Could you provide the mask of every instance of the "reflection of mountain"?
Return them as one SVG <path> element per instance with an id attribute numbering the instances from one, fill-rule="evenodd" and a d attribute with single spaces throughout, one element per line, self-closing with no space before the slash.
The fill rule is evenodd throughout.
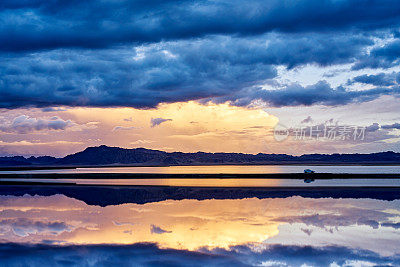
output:
<path id="1" fill-rule="evenodd" d="M 143 148 L 129 149 L 114 147 L 103 146 L 96 147 L 88 147 L 83 151 L 69 155 L 63 158 L 43 157 L 35 157 L 25 158 L 20 156 L 12 157 L 4 157 L 0 158 L 0 165 L 5 166 L 11 166 L 34 165 L 42 166 L 59 165 L 141 165 L 185 165 L 240 164 L 292 164 L 297 163 L 301 164 L 324 163 L 338 164 L 349 163 L 364 163 L 379 164 L 400 163 L 400 153 L 390 152 L 384 152 L 368 154 L 308 154 L 300 156 L 295 156 L 283 154 L 266 154 L 260 153 L 255 155 L 251 154 L 235 153 L 203 153 L 205 152 L 189 153 L 175 152 L 171 153 Z"/>
<path id="2" fill-rule="evenodd" d="M 0 188 L 0 195 L 8 195 L 23 196 L 24 194 L 49 196 L 51 195 L 60 194 L 81 200 L 90 205 L 106 206 L 127 203 L 136 203 L 141 204 L 161 201 L 170 199 L 171 200 L 194 199 L 198 200 L 213 199 L 233 199 L 256 198 L 262 199 L 267 198 L 285 198 L 295 196 L 299 196 L 311 198 L 366 198 L 384 200 L 391 200 L 400 199 L 400 191 L 396 188 L 371 188 L 367 187 L 349 188 L 340 187 L 336 188 L 318 187 L 296 188 L 236 188 L 194 187 L 144 186 L 58 186 L 54 185 L 42 186 L 20 185 L 15 186 L 11 185 L 2 185 Z"/>
<path id="3" fill-rule="evenodd" d="M 146 204 L 128 204 L 103 207 L 88 205 L 81 201 L 60 194 L 49 196 L 32 195 L 14 196 L 0 196 L 0 227 L 1 231 L 0 258 L 1 266 L 33 266 L 27 262 L 26 253 L 32 257 L 44 256 L 48 249 L 57 255 L 58 263 L 54 266 L 67 265 L 82 266 L 82 259 L 78 256 L 76 262 L 61 260 L 62 248 L 72 249 L 62 257 L 71 257 L 73 250 L 78 249 L 87 258 L 93 259 L 86 266 L 103 266 L 116 265 L 115 261 L 127 257 L 124 262 L 117 264 L 123 266 L 166 266 L 164 261 L 159 264 L 146 262 L 146 258 L 159 258 L 158 253 L 178 256 L 176 249 L 182 252 L 181 256 L 185 258 L 193 251 L 203 252 L 207 255 L 198 254 L 197 257 L 209 257 L 215 254 L 225 254 L 234 259 L 240 258 L 247 264 L 254 255 L 253 264 L 244 265 L 236 263 L 232 266 L 278 266 L 261 264 L 266 261 L 296 259 L 289 265 L 278 264 L 281 266 L 302 266 L 305 261 L 298 262 L 304 256 L 320 262 L 307 262 L 308 266 L 339 266 L 330 264 L 333 260 L 337 261 L 340 255 L 355 257 L 349 249 L 360 250 L 364 261 L 369 254 L 371 262 L 377 263 L 380 256 L 393 259 L 399 255 L 400 242 L 396 225 L 390 224 L 398 218 L 399 210 L 399 200 L 391 202 L 366 199 L 342 199 L 322 198 L 316 199 L 297 197 L 286 198 L 203 200 L 160 201 Z M 10 259 L 11 254 L 24 261 L 12 264 L 5 263 L 3 259 Z M 169 262 L 169 266 L 195 266 L 188 262 L 183 265 Z M 24 250 L 18 244 L 27 244 L 32 250 Z M 215 263 L 205 262 L 197 266 L 215 266 Z M 143 265 L 137 263 L 145 252 Z M 321 260 L 327 257 L 328 264 L 322 264 Z M 94 264 L 94 259 L 99 259 L 98 264 Z M 137 245 L 140 241 L 148 245 Z M 158 245 L 152 248 L 148 243 Z M 38 250 L 34 244 L 41 244 Z M 128 246 L 120 246 L 124 244 L 137 244 Z M 21 249 L 21 255 L 14 254 Z M 221 266 L 232 265 L 225 262 Z M 158 249 L 169 249 L 163 252 Z M 4 254 L 5 249 L 10 255 Z M 398 266 L 397 262 L 391 266 Z M 146 247 L 151 250 L 146 252 Z"/>

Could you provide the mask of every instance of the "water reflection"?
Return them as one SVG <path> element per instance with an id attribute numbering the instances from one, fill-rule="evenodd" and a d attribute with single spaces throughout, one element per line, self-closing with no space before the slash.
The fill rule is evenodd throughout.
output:
<path id="1" fill-rule="evenodd" d="M 317 179 L 311 182 L 313 183 L 305 183 L 303 179 L 257 179 L 247 178 L 243 179 L 237 178 L 232 179 L 228 178 L 220 178 L 216 179 L 212 178 L 202 179 L 189 179 L 191 178 L 177 179 L 170 178 L 166 179 L 119 179 L 115 178 L 107 179 L 72 179 L 24 178 L 0 178 L 0 182 L 28 182 L 51 183 L 69 183 L 81 185 L 134 185 L 157 186 L 181 186 L 190 187 L 194 186 L 199 187 L 308 187 L 312 186 L 317 187 L 384 187 L 400 187 L 400 179 Z"/>
<path id="2" fill-rule="evenodd" d="M 248 174 L 271 173 L 302 173 L 306 169 L 312 169 L 319 173 L 396 173 L 400 173 L 400 166 L 363 166 L 359 165 L 349 166 L 336 166 L 306 165 L 212 165 L 210 166 L 179 166 L 157 167 L 114 167 L 94 168 L 58 169 L 31 170 L 15 171 L 0 171 L 0 174 L 11 173 L 149 173 L 172 174 L 185 174 L 189 173 L 194 174 L 217 174 L 221 173 L 230 174 Z"/>
<path id="3" fill-rule="evenodd" d="M 47 196 L 32 196 L 26 195 L 21 197 L 13 196 L 0 196 L 0 242 L 68 244 L 131 244 L 141 242 L 153 242 L 164 248 L 198 250 L 204 247 L 211 249 L 219 248 L 228 249 L 232 246 L 249 245 L 260 247 L 270 244 L 290 245 L 339 246 L 369 250 L 384 256 L 394 255 L 400 252 L 400 201 L 383 201 L 367 199 L 312 199 L 297 197 L 278 199 L 207 200 L 201 201 L 194 200 L 168 201 L 143 204 L 127 204 L 103 207 L 88 205 L 81 201 L 61 195 Z"/>

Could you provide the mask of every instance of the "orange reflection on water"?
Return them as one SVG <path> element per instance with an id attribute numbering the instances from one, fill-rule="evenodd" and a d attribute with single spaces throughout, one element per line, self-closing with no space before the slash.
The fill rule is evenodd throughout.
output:
<path id="1" fill-rule="evenodd" d="M 157 242 L 161 247 L 178 248 L 194 250 L 200 247 L 225 247 L 252 242 L 261 242 L 273 236 L 278 234 L 278 222 L 270 222 L 263 216 L 254 215 L 261 208 L 257 205 L 252 206 L 250 202 L 257 203 L 257 199 L 243 200 L 222 200 L 216 201 L 210 200 L 200 201 L 194 200 L 172 201 L 166 201 L 141 205 L 135 204 L 127 204 L 103 207 L 89 206 L 80 201 L 59 195 L 48 197 L 10 197 L 0 205 L 0 210 L 3 209 L 0 219 L 8 219 L 15 228 L 20 224 L 27 228 L 27 230 L 3 229 L 0 233 L 0 238 L 13 242 L 41 242 L 45 240 L 55 240 L 59 242 L 81 244 L 90 244 L 109 243 L 128 244 L 140 242 Z M 49 226 L 49 230 L 39 231 L 30 228 L 29 224 L 37 225 L 37 221 Z M 60 222 L 65 223 L 64 229 L 52 229 L 50 224 Z M 29 203 L 28 207 L 24 207 L 24 199 Z M 60 208 L 55 208 L 56 204 L 60 204 Z M 6 209 L 7 204 L 13 209 Z M 272 215 L 272 209 L 268 215 Z"/>
<path id="2" fill-rule="evenodd" d="M 160 247 L 195 250 L 204 247 L 216 247 L 227 248 L 231 246 L 251 243 L 256 244 L 279 243 L 291 244 L 324 245 L 330 244 L 361 247 L 390 255 L 400 251 L 400 231 L 390 226 L 390 222 L 397 223 L 400 214 L 399 205 L 400 201 L 355 200 L 343 199 L 310 199 L 299 197 L 293 197 L 281 199 L 267 199 L 205 200 L 184 200 L 176 201 L 170 200 L 144 204 L 126 204 L 102 207 L 88 205 L 81 201 L 61 195 L 47 196 L 32 196 L 26 195 L 21 197 L 11 196 L 0 196 L 0 242 L 34 243 L 77 244 L 129 244 L 141 242 L 156 242 Z M 373 223 L 389 223 L 383 227 L 377 227 Z M 380 239 L 376 240 L 378 234 Z"/>
<path id="3" fill-rule="evenodd" d="M 99 184 L 108 185 L 106 184 L 115 185 L 124 185 L 128 184 L 139 185 L 172 186 L 183 186 L 218 187 L 276 187 L 282 185 L 284 181 L 281 179 L 187 179 L 183 179 L 103 179 L 99 180 L 93 179 L 59 179 L 55 181 L 62 182 L 82 184 Z M 298 183 L 301 185 L 302 180 Z M 54 182 L 54 180 L 50 180 L 50 182 Z M 38 181 L 43 181 L 43 179 Z"/>

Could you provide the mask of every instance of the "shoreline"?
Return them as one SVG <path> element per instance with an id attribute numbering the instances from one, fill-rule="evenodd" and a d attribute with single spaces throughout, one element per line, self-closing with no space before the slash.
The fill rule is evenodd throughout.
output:
<path id="1" fill-rule="evenodd" d="M 369 173 L 365 174 L 339 173 L 280 173 L 258 174 L 226 174 L 222 173 L 216 174 L 171 174 L 149 173 L 12 173 L 0 174 L 0 178 L 7 179 L 400 179 L 400 173 L 387 173 L 383 174 L 381 173 L 375 174 Z"/>
<path id="2" fill-rule="evenodd" d="M 400 192 L 399 187 L 294 187 L 193 187 L 171 186 L 142 186 L 88 185 L 58 184 L 7 184 L 0 183 L 0 195 L 22 196 L 26 194 L 33 196 L 35 195 L 48 196 L 60 194 L 83 201 L 89 205 L 108 206 L 129 203 L 143 204 L 168 200 L 178 200 L 189 199 L 198 200 L 223 199 L 235 199 L 256 198 L 260 199 L 271 198 L 285 198 L 297 196 L 307 198 L 368 198 L 380 200 L 391 201 L 400 199 Z"/>
<path id="3" fill-rule="evenodd" d="M 395 161 L 383 162 L 316 162 L 311 162 L 292 161 L 288 162 L 278 162 L 252 163 L 247 162 L 241 163 L 217 164 L 213 164 L 209 163 L 205 164 L 193 164 L 170 165 L 148 164 L 122 164 L 100 165 L 40 165 L 8 166 L 0 166 L 0 171 L 13 171 L 36 170 L 42 170 L 65 169 L 90 168 L 110 168 L 133 167 L 181 167 L 210 166 L 273 166 L 275 165 L 280 166 L 284 165 L 293 166 L 400 166 L 400 162 Z"/>

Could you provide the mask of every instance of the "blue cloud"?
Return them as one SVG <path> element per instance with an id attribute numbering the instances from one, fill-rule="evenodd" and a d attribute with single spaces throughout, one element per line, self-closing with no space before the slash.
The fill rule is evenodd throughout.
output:
<path id="1" fill-rule="evenodd" d="M 247 38 L 217 36 L 199 40 L 161 43 L 140 48 L 122 47 L 114 49 L 96 50 L 56 50 L 24 55 L 3 55 L 0 65 L 0 108 L 14 108 L 30 106 L 44 107 L 61 105 L 70 106 L 126 106 L 140 108 L 154 107 L 161 103 L 166 103 L 219 97 L 228 98 L 246 89 L 250 90 L 252 95 L 262 92 L 256 88 L 277 76 L 276 65 L 284 65 L 290 68 L 307 64 L 329 65 L 353 62 L 360 54 L 361 48 L 372 43 L 370 38 L 358 35 L 349 37 L 342 35 L 311 34 L 310 36 L 286 35 L 271 34 L 271 35 Z"/>
<path id="2" fill-rule="evenodd" d="M 275 106 L 315 105 L 337 105 L 371 100 L 383 95 L 398 95 L 398 83 L 400 78 L 381 74 L 360 76 L 351 81 L 369 84 L 377 87 L 363 92 L 351 92 L 342 87 L 334 88 L 322 81 L 312 86 L 291 85 L 277 90 L 259 90 L 260 86 L 268 83 L 273 84 L 278 72 L 278 66 L 290 69 L 307 65 L 329 66 L 341 64 L 353 64 L 353 69 L 374 68 L 388 68 L 398 64 L 400 42 L 396 30 L 400 25 L 400 2 L 395 0 L 369 0 L 367 4 L 360 0 L 334 1 L 329 0 L 273 1 L 163 1 L 123 0 L 117 1 L 5 0 L 0 2 L 0 108 L 40 107 L 45 111 L 54 111 L 53 106 L 77 106 L 154 108 L 159 104 L 195 100 L 229 101 L 237 105 L 244 105 L 258 99 Z M 382 46 L 373 46 L 377 39 L 392 41 Z"/>
<path id="3" fill-rule="evenodd" d="M 47 245 L 24 245 L 4 243 L 0 245 L 0 258 L 5 266 L 42 266 L 46 265 L 63 266 L 79 265 L 84 266 L 158 266 L 256 266 L 270 264 L 274 266 L 299 266 L 303 265 L 314 266 L 328 266 L 334 262 L 341 266 L 353 262 L 367 262 L 374 266 L 395 266 L 400 264 L 400 255 L 384 256 L 365 250 L 355 250 L 344 247 L 329 246 L 323 247 L 271 245 L 262 249 L 252 250 L 250 246 L 237 246 L 226 249 L 219 248 L 210 250 L 205 248 L 197 252 L 184 250 L 168 249 L 160 249 L 154 244 L 112 245 L 65 245 L 61 246 Z"/>
<path id="4" fill-rule="evenodd" d="M 59 112 L 66 111 L 66 109 L 54 107 L 47 107 L 40 110 L 43 112 Z"/>
<path id="5" fill-rule="evenodd" d="M 389 43 L 382 46 L 379 46 L 371 50 L 369 54 L 361 58 L 359 62 L 356 63 L 353 67 L 354 70 L 357 70 L 367 68 L 389 68 L 398 65 L 400 56 L 400 41 L 398 38 L 393 41 Z"/>
<path id="6" fill-rule="evenodd" d="M 255 100 L 261 100 L 274 107 L 293 106 L 304 106 L 319 105 L 332 106 L 343 105 L 355 102 L 364 102 L 373 100 L 382 95 L 392 95 L 398 97 L 400 96 L 400 89 L 398 86 L 392 87 L 378 87 L 367 90 L 353 91 L 347 90 L 341 86 L 333 88 L 325 81 L 321 81 L 316 84 L 304 87 L 299 84 L 292 84 L 279 89 L 268 90 L 262 89 L 243 90 L 234 95 L 212 99 L 209 101 L 222 102 L 231 101 L 234 105 L 245 106 L 250 104 Z"/>
<path id="7" fill-rule="evenodd" d="M 89 48 L 101 48 L 130 43 L 145 43 L 201 37 L 216 34 L 239 35 L 254 35 L 273 31 L 288 32 L 341 31 L 349 29 L 371 30 L 399 26 L 400 3 L 396 0 L 374 1 L 350 0 L 345 1 L 319 0 L 285 1 L 278 0 L 266 1 L 259 0 L 245 1 L 157 1 L 148 2 L 141 0 L 101 1 L 91 0 L 85 1 L 37 0 L 33 1 L 17 0 L 3 0 L 0 4 L 0 51 L 16 51 L 37 50 L 72 47 Z"/>
<path id="8" fill-rule="evenodd" d="M 385 73 L 381 73 L 374 75 L 370 75 L 366 74 L 354 77 L 354 78 L 347 83 L 352 84 L 356 82 L 360 83 L 369 84 L 376 86 L 390 86 L 395 85 L 400 77 L 400 73 L 396 73 L 394 72 L 389 74 Z"/>
<path id="9" fill-rule="evenodd" d="M 399 129 L 400 131 L 400 123 L 395 123 L 387 125 L 382 125 L 381 128 L 386 129 Z"/>

